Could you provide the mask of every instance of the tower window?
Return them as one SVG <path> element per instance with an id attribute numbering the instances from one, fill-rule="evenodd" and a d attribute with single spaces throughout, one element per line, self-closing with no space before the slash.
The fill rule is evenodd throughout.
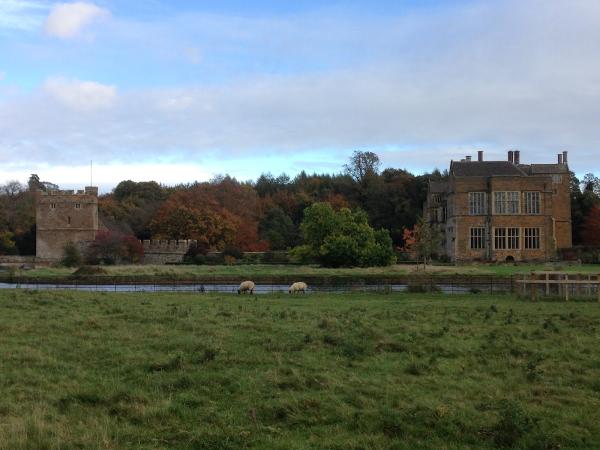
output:
<path id="1" fill-rule="evenodd" d="M 51 209 L 55 209 L 56 207 L 56 203 L 51 203 L 50 206 Z"/>
<path id="2" fill-rule="evenodd" d="M 81 208 L 81 204 L 80 203 L 76 203 L 75 206 L 76 209 L 80 209 Z"/>
<path id="3" fill-rule="evenodd" d="M 69 226 L 71 223 L 71 217 L 69 216 L 67 218 Z"/>

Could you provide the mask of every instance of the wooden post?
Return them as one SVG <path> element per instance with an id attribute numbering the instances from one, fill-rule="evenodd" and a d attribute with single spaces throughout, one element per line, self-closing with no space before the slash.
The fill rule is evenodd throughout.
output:
<path id="1" fill-rule="evenodd" d="M 570 285 L 569 284 L 569 275 L 567 274 L 566 273 L 564 278 L 565 280 L 565 290 L 564 288 L 565 296 L 565 301 L 569 301 Z"/>
<path id="2" fill-rule="evenodd" d="M 531 302 L 535 302 L 536 300 L 536 290 L 537 285 L 535 284 L 536 278 L 536 276 L 535 272 L 532 272 L 531 275 L 531 279 L 532 283 L 530 283 L 531 295 Z"/>
<path id="3" fill-rule="evenodd" d="M 597 288 L 598 302 L 600 302 L 600 274 L 598 274 L 597 279 L 598 285 L 597 283 Z"/>
<path id="4" fill-rule="evenodd" d="M 576 277 L 576 279 L 578 283 L 576 284 L 575 293 L 576 296 L 580 296 L 581 294 L 581 282 L 580 284 L 581 278 L 581 274 L 578 273 Z"/>
<path id="5" fill-rule="evenodd" d="M 550 294 L 550 285 L 549 283 L 550 275 L 547 271 L 545 275 L 546 284 L 545 287 L 545 295 L 548 297 Z"/>

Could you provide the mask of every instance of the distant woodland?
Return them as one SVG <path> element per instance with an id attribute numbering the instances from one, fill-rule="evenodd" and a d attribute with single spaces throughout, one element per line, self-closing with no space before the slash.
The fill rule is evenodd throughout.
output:
<path id="1" fill-rule="evenodd" d="M 99 197 L 99 210 L 102 223 L 111 231 L 141 239 L 196 239 L 206 249 L 221 250 L 229 246 L 242 251 L 286 250 L 304 244 L 300 226 L 307 208 L 316 203 L 327 203 L 336 211 L 346 208 L 364 212 L 370 226 L 375 230 L 386 229 L 395 247 L 403 246 L 403 229 L 412 229 L 422 213 L 429 180 L 442 180 L 448 175 L 437 170 L 417 176 L 404 169 L 382 168 L 378 157 L 375 153 L 357 151 L 337 174 L 309 174 L 304 171 L 292 178 L 285 174 L 275 175 L 266 172 L 254 181 L 240 181 L 227 175 L 220 175 L 207 182 L 166 186 L 153 181 L 142 182 L 122 181 L 109 193 Z M 34 192 L 39 189 L 45 190 L 59 188 L 51 182 L 41 181 L 37 175 L 32 175 L 26 184 L 12 180 L 0 186 L 0 254 L 35 254 L 35 223 Z M 574 244 L 600 245 L 600 179 L 589 173 L 580 181 L 572 173 L 572 191 L 571 195 Z"/>

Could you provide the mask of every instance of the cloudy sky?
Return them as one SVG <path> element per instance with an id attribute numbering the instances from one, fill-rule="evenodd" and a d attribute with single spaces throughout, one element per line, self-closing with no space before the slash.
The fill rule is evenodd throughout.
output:
<path id="1" fill-rule="evenodd" d="M 31 172 L 66 187 L 89 183 L 89 161 L 94 160 L 94 182 L 106 190 L 122 179 L 155 180 L 169 184 L 207 179 L 216 174 L 228 173 L 241 179 L 255 178 L 263 172 L 338 171 L 354 149 L 378 152 L 385 165 L 419 172 L 448 166 L 448 161 L 484 149 L 487 159 L 504 159 L 507 149 L 520 148 L 523 162 L 554 162 L 558 151 L 569 150 L 571 167 L 579 174 L 600 169 L 600 2 L 595 0 L 346 0 L 205 0 L 96 0 L 92 2 L 57 2 L 50 0 L 0 0 L 0 183 L 13 178 L 25 181 Z"/>

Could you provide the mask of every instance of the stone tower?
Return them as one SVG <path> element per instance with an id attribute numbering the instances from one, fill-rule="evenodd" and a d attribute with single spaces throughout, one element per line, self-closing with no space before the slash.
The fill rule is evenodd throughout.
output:
<path id="1" fill-rule="evenodd" d="M 94 240 L 98 229 L 98 188 L 89 186 L 82 190 L 74 191 L 70 190 L 52 191 L 46 192 L 38 191 L 36 197 L 36 259 L 41 262 L 46 261 L 57 261 L 62 258 L 65 244 L 70 241 L 79 244 Z"/>

